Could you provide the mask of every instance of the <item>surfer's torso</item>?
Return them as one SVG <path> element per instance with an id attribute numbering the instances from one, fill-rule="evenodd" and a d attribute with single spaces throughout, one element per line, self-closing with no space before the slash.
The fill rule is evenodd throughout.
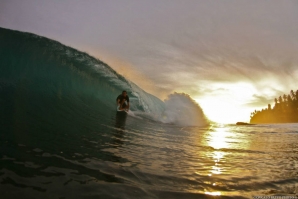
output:
<path id="1" fill-rule="evenodd" d="M 120 102 L 122 102 L 122 100 L 126 100 L 124 101 L 129 102 L 129 97 L 127 96 L 124 97 L 121 93 L 117 98 L 116 100 L 117 102 L 119 98 Z"/>

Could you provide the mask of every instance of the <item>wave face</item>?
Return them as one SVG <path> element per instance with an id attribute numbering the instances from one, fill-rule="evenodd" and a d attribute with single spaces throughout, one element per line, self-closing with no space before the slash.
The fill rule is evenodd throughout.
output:
<path id="1" fill-rule="evenodd" d="M 1 43 L 0 56 L 1 61 L 0 76 L 0 92 L 1 114 L 2 121 L 8 129 L 13 126 L 24 125 L 36 122 L 37 118 L 52 126 L 63 125 L 63 121 L 70 124 L 77 121 L 76 125 L 85 125 L 81 118 L 86 118 L 90 123 L 101 121 L 105 123 L 107 119 L 111 120 L 115 120 L 116 98 L 123 90 L 127 91 L 130 98 L 131 109 L 134 115 L 139 115 L 160 122 L 181 125 L 202 126 L 208 123 L 201 109 L 188 95 L 182 94 L 174 94 L 170 95 L 168 100 L 165 102 L 139 88 L 137 85 L 123 77 L 106 64 L 99 60 L 89 55 L 55 41 L 29 33 L 27 33 L 0 28 L 0 39 Z"/>
<path id="2" fill-rule="evenodd" d="M 1 108 L 0 113 L 2 121 L 7 128 L 14 126 L 19 126 L 23 128 L 37 119 L 46 123 L 52 123 L 52 127 L 58 124 L 78 122 L 75 124 L 83 124 L 85 119 L 90 122 L 100 118 L 94 116 L 100 116 L 101 120 L 109 118 L 109 112 L 115 113 L 116 98 L 123 90 L 127 90 L 131 103 L 131 110 L 156 115 L 161 115 L 165 108 L 164 102 L 152 95 L 146 92 L 131 82 L 115 72 L 111 67 L 99 60 L 92 57 L 87 54 L 61 44 L 58 42 L 32 34 L 9 30 L 0 28 L 0 41 L 1 43 L 0 54 L 1 65 L 0 70 L 0 98 Z"/>

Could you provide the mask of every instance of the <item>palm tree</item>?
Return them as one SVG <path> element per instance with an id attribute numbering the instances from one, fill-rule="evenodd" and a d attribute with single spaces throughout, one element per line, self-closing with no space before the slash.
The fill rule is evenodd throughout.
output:
<path id="1" fill-rule="evenodd" d="M 296 96 L 293 90 L 290 91 L 292 99 L 293 100 L 297 99 L 296 98 Z"/>
<path id="2" fill-rule="evenodd" d="M 290 93 L 287 97 L 287 104 L 288 104 L 287 108 L 289 112 L 292 112 L 292 99 L 290 95 Z"/>
<path id="3" fill-rule="evenodd" d="M 278 99 L 279 103 L 280 103 L 284 102 L 283 101 L 281 96 L 280 95 Z"/>
<path id="4" fill-rule="evenodd" d="M 298 108 L 298 90 L 296 90 L 295 99 L 294 107 L 296 111 Z"/>
<path id="5" fill-rule="evenodd" d="M 251 112 L 251 117 L 250 115 L 251 119 L 254 115 L 254 112 Z"/>
<path id="6" fill-rule="evenodd" d="M 294 91 L 295 90 L 291 90 L 289 94 L 284 94 L 274 99 L 275 105 L 273 109 L 272 109 L 270 104 L 268 104 L 268 107 L 264 109 L 258 110 L 254 110 L 251 114 L 251 120 L 253 120 L 253 122 L 271 122 L 274 120 L 270 119 L 272 117 L 266 117 L 272 114 L 273 118 L 279 119 L 283 118 L 290 121 L 298 121 L 298 90 Z M 285 122 L 286 121 L 279 121 L 281 122 Z"/>
<path id="7" fill-rule="evenodd" d="M 286 102 L 287 101 L 287 97 L 284 93 L 283 98 L 284 102 Z"/>
<path id="8" fill-rule="evenodd" d="M 287 96 L 287 101 L 290 102 L 292 102 L 292 98 L 290 94 Z"/>
<path id="9" fill-rule="evenodd" d="M 271 110 L 271 104 L 268 104 L 268 110 Z"/>

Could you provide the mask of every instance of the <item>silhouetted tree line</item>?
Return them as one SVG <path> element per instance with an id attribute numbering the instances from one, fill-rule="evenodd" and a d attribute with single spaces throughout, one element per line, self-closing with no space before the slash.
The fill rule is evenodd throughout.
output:
<path id="1" fill-rule="evenodd" d="M 291 123 L 298 122 L 298 89 L 295 93 L 292 89 L 288 95 L 285 94 L 282 96 L 277 97 L 279 98 L 275 98 L 275 104 L 273 108 L 271 108 L 271 103 L 270 105 L 269 103 L 267 108 L 260 111 L 255 110 L 255 111 L 251 113 L 251 118 L 250 123 Z"/>

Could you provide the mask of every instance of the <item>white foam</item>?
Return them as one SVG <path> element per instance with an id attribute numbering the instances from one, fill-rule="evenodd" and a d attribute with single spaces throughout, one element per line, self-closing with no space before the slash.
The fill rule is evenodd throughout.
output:
<path id="1" fill-rule="evenodd" d="M 172 123 L 180 125 L 191 126 L 204 126 L 209 124 L 209 122 L 204 113 L 202 109 L 188 94 L 182 93 L 177 93 L 175 92 L 174 94 L 170 94 L 166 100 L 165 101 L 165 106 L 166 108 L 163 115 L 161 119 L 162 122 L 168 123 Z"/>
<path id="2" fill-rule="evenodd" d="M 133 111 L 129 110 L 128 110 L 127 114 L 132 117 L 138 118 L 139 119 L 143 119 L 140 117 L 135 115 Z"/>

